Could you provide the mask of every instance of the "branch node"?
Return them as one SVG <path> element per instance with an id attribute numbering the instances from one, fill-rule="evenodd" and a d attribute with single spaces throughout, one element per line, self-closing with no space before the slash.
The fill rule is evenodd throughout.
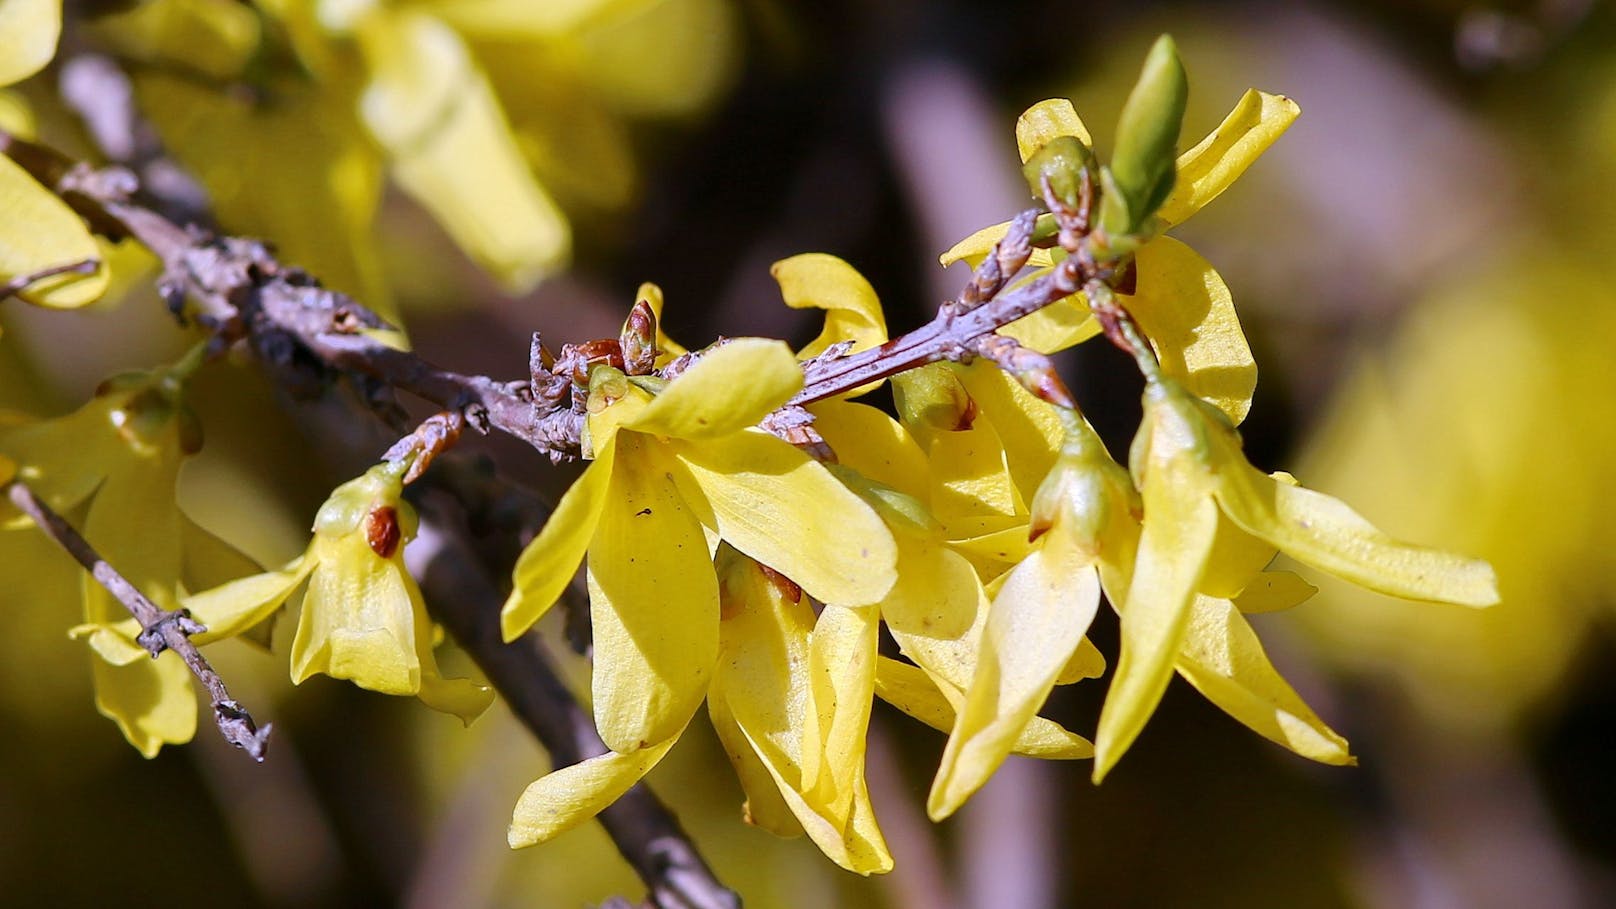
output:
<path id="1" fill-rule="evenodd" d="M 143 647 L 154 659 L 171 647 L 167 634 L 170 629 L 185 637 L 206 632 L 206 627 L 192 618 L 188 610 L 182 609 L 163 611 L 156 619 L 144 624 L 142 630 L 136 635 L 136 643 Z"/>

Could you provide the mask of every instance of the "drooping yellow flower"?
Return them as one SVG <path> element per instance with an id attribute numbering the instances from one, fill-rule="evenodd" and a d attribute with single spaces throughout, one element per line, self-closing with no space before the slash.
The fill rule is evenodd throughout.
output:
<path id="1" fill-rule="evenodd" d="M 825 604 L 817 615 L 799 586 L 723 546 L 717 556 L 722 605 L 720 658 L 708 699 L 710 717 L 746 792 L 748 821 L 779 836 L 805 832 L 838 865 L 861 874 L 885 873 L 893 862 L 875 820 L 864 776 L 865 741 L 875 686 L 877 651 L 877 608 Z"/>
<path id="2" fill-rule="evenodd" d="M 492 690 L 469 679 L 444 679 L 433 655 L 433 631 L 419 588 L 403 564 L 404 547 L 414 536 L 419 522 L 412 507 L 401 496 L 407 460 L 384 462 L 336 489 L 316 514 L 313 539 L 305 553 L 280 569 L 239 579 L 183 599 L 183 604 L 210 630 L 199 641 L 229 635 L 258 623 L 276 612 L 294 592 L 307 583 L 290 657 L 291 680 L 298 684 L 317 673 L 352 681 L 361 687 L 387 694 L 416 696 L 429 707 L 458 716 L 469 723 L 492 703 Z"/>
<path id="3" fill-rule="evenodd" d="M 964 706 L 953 728 L 929 798 L 928 811 L 935 820 L 948 816 L 998 768 L 1059 680 L 1073 664 L 1098 609 L 1102 583 L 1114 599 L 1125 589 L 1137 539 L 1137 496 L 1125 471 L 1111 460 L 1099 438 L 1081 417 L 1068 413 L 1066 437 L 1059 460 L 1039 490 L 1032 509 L 1031 535 L 1037 538 L 1033 549 L 999 583 L 988 614 Z M 1098 675 L 1097 667 L 1074 675 Z"/>
<path id="4" fill-rule="evenodd" d="M 121 375 L 104 382 L 96 397 L 75 412 L 56 419 L 22 423 L 0 431 L 0 451 L 17 464 L 16 474 L 56 511 L 69 512 L 89 502 L 80 531 L 103 558 L 160 607 L 172 610 L 181 594 L 257 568 L 251 561 L 195 524 L 176 506 L 175 489 L 182 460 L 200 447 L 200 430 L 183 400 L 185 380 L 198 363 L 194 355 L 174 367 Z M 150 758 L 165 744 L 188 742 L 195 731 L 197 706 L 189 672 L 176 654 L 165 652 L 155 659 L 134 640 L 141 629 L 125 608 L 86 574 L 83 581 L 84 623 L 72 631 L 95 651 L 92 663 L 98 710 L 116 722 L 130 743 Z M 8 527 L 28 526 L 27 519 L 11 513 Z"/>
<path id="5" fill-rule="evenodd" d="M 682 729 L 703 697 L 718 650 L 718 591 L 704 528 L 753 558 L 787 575 L 822 602 L 875 603 L 893 586 L 895 553 L 893 539 L 874 512 L 816 461 L 788 443 L 751 427 L 802 387 L 802 372 L 783 343 L 738 338 L 708 352 L 654 396 L 610 367 L 596 367 L 591 379 L 588 437 L 594 459 L 517 563 L 513 594 L 503 610 L 503 629 L 509 640 L 526 630 L 556 601 L 586 553 L 596 665 L 592 685 L 597 725 L 608 746 L 624 754 L 670 738 Z M 839 529 L 834 535 L 820 532 L 828 520 Z"/>
<path id="6" fill-rule="evenodd" d="M 1239 435 L 1224 412 L 1194 396 L 1169 378 L 1151 380 L 1145 394 L 1145 415 L 1131 453 L 1131 465 L 1143 498 L 1144 519 L 1137 559 L 1122 612 L 1122 650 L 1116 673 L 1102 713 L 1096 743 L 1095 779 L 1103 777 L 1133 741 L 1160 698 L 1192 625 L 1206 633 L 1238 618 L 1238 612 L 1196 596 L 1228 558 L 1229 547 L 1250 552 L 1252 544 L 1238 536 L 1220 552 L 1220 538 L 1237 532 L 1265 542 L 1296 559 L 1373 590 L 1405 598 L 1483 607 L 1497 601 L 1496 579 L 1487 563 L 1394 541 L 1335 499 L 1259 472 L 1245 460 Z M 1238 624 L 1224 628 L 1224 640 L 1243 649 L 1232 656 L 1252 656 L 1250 631 Z M 1207 653 L 1206 638 L 1189 649 L 1202 660 L 1201 671 L 1221 664 L 1231 670 L 1226 654 Z M 1186 672 L 1192 682 L 1214 688 L 1218 672 Z M 1284 730 L 1269 729 L 1270 738 L 1284 736 Z"/>

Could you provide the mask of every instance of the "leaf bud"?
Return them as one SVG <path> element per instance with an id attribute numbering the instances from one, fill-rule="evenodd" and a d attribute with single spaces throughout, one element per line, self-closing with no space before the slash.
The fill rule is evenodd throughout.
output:
<path id="1" fill-rule="evenodd" d="M 1127 100 L 1118 121 L 1115 149 L 1101 180 L 1105 191 L 1099 217 L 1101 228 L 1112 235 L 1140 233 L 1171 191 L 1176 171 L 1176 145 L 1184 113 L 1188 90 L 1186 74 L 1171 36 L 1163 35 L 1152 46 L 1138 79 Z"/>
<path id="2" fill-rule="evenodd" d="M 1043 199 L 1043 181 L 1047 179 L 1055 195 L 1068 207 L 1077 207 L 1083 171 L 1092 161 L 1092 151 L 1075 136 L 1056 136 L 1038 149 L 1023 166 L 1023 174 L 1035 199 Z"/>
<path id="3" fill-rule="evenodd" d="M 649 374 L 653 369 L 658 352 L 656 343 L 657 331 L 657 321 L 655 313 L 648 301 L 642 299 L 635 304 L 622 327 L 619 340 L 625 372 L 632 376 Z"/>

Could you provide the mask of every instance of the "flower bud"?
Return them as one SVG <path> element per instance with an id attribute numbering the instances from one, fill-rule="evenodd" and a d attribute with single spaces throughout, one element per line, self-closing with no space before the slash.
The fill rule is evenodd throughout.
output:
<path id="1" fill-rule="evenodd" d="M 1065 542 L 1098 559 L 1108 537 L 1124 523 L 1138 518 L 1138 496 L 1126 472 L 1111 459 L 1100 439 L 1081 417 L 1074 415 L 1067 420 L 1067 433 L 1059 456 L 1034 496 L 1029 523 L 1029 538 L 1034 540 L 1050 531 L 1063 535 Z"/>
<path id="2" fill-rule="evenodd" d="M 414 537 L 418 527 L 418 519 L 413 508 L 402 499 L 402 476 L 407 467 L 405 461 L 387 461 L 374 466 L 364 474 L 337 487 L 318 511 L 313 528 L 320 536 L 335 537 L 362 531 L 371 549 L 384 558 L 391 556 L 400 540 L 407 542 Z"/>

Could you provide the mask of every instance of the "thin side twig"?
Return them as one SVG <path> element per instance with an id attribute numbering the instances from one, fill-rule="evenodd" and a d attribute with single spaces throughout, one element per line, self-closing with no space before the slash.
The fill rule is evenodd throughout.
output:
<path id="1" fill-rule="evenodd" d="M 172 650 L 180 657 L 208 693 L 217 726 L 226 740 L 245 751 L 257 761 L 264 759 L 272 723 L 259 727 L 245 709 L 230 696 L 224 682 L 189 637 L 207 630 L 183 610 L 165 610 L 155 604 L 100 556 L 82 535 L 43 501 L 23 481 L 12 481 L 7 488 L 7 498 L 37 525 L 39 529 L 71 555 L 100 584 L 134 616 L 142 627 L 136 641 L 155 658 L 165 650 Z"/>

